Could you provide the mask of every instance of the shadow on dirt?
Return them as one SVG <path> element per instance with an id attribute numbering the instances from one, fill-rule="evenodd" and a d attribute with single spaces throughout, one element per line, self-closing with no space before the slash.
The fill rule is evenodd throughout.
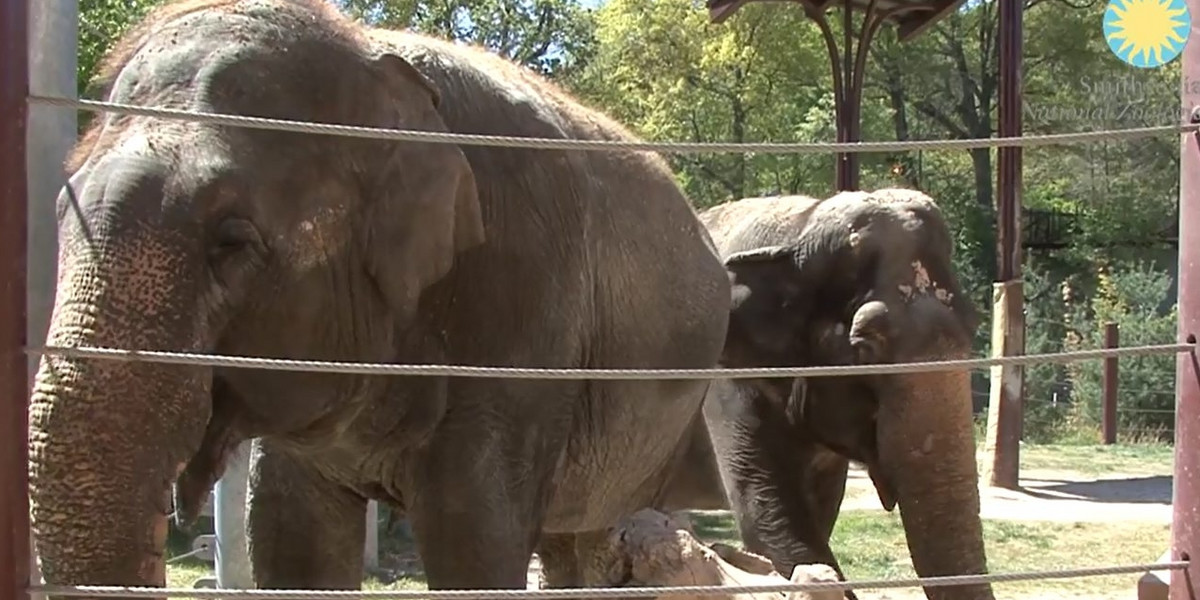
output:
<path id="1" fill-rule="evenodd" d="M 1168 476 L 1149 476 L 1145 477 L 1120 479 L 1098 479 L 1086 481 L 1075 481 L 1055 479 L 1022 479 L 1022 492 L 1032 497 L 1047 500 L 1078 500 L 1107 503 L 1170 504 L 1172 500 L 1172 478 Z"/>

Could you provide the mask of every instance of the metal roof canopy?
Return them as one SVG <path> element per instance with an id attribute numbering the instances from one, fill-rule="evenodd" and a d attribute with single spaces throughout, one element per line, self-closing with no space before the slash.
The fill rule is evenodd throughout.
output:
<path id="1" fill-rule="evenodd" d="M 861 106 L 863 79 L 867 54 L 875 34 L 884 23 L 895 24 L 900 41 L 909 41 L 963 4 L 966 0 L 706 0 L 711 23 L 721 23 L 748 2 L 781 2 L 799 4 L 809 18 L 815 22 L 821 30 L 830 59 L 833 77 L 838 142 L 861 142 Z M 838 191 L 858 189 L 859 163 L 857 153 L 837 154 L 836 167 L 836 186 Z M 842 8 L 843 30 L 842 46 L 840 50 L 826 15 L 831 8 Z M 855 40 L 854 11 L 864 13 Z"/>

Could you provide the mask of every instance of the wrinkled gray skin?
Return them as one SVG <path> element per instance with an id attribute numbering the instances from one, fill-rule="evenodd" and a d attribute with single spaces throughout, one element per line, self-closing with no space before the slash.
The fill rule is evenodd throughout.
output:
<path id="1" fill-rule="evenodd" d="M 710 240 L 661 158 L 643 153 L 553 151 L 381 141 L 101 115 L 70 161 L 71 182 L 59 197 L 60 276 L 49 344 L 349 361 L 543 367 L 709 368 L 718 362 L 729 319 L 730 283 Z M 369 498 L 400 507 L 410 517 L 431 588 L 524 588 L 529 559 L 541 532 L 562 536 L 602 529 L 628 513 L 657 502 L 688 425 L 699 413 L 708 381 L 605 381 L 340 375 L 48 357 L 41 362 L 31 407 L 31 515 L 44 575 L 50 584 L 164 585 L 163 549 L 172 503 L 184 524 L 193 518 L 237 443 L 260 436 L 249 516 L 254 576 L 261 587 L 356 588 L 361 584 L 364 506 Z M 162 6 L 121 40 L 103 70 L 109 101 L 369 126 L 556 138 L 633 139 L 625 130 L 493 55 L 409 34 L 374 32 L 374 42 L 322 0 L 195 1 Z"/>
<path id="2" fill-rule="evenodd" d="M 948 371 L 899 375 L 812 377 L 805 379 L 742 379 L 714 382 L 704 406 L 705 427 L 695 426 L 686 456 L 664 502 L 667 509 L 732 509 L 747 548 L 770 558 L 781 573 L 790 574 L 796 564 L 823 563 L 839 568 L 828 542 L 843 498 L 849 459 L 864 464 L 887 511 L 899 505 L 915 570 L 922 577 L 987 572 L 981 531 L 968 372 Z M 967 358 L 977 315 L 952 272 L 950 236 L 940 211 L 928 196 L 912 190 L 886 189 L 871 193 L 847 192 L 821 202 L 801 196 L 745 199 L 709 209 L 701 216 L 722 253 L 734 284 L 734 303 L 723 366 L 736 367 L 847 365 Z M 930 599 L 992 598 L 990 585 L 926 588 Z"/>

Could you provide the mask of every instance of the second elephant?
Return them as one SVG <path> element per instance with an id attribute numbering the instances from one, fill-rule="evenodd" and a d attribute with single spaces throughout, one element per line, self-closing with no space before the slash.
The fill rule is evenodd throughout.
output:
<path id="1" fill-rule="evenodd" d="M 731 508 L 747 549 L 767 556 L 786 577 L 797 564 L 824 563 L 839 568 L 828 543 L 841 504 L 850 460 L 864 464 L 886 510 L 899 506 L 915 571 L 922 577 L 985 573 L 986 561 L 980 519 L 968 372 L 962 370 L 886 375 L 727 380 L 715 382 L 705 401 L 703 423 L 696 423 L 686 463 L 676 475 L 664 509 Z M 715 207 L 700 215 L 718 246 L 733 283 L 734 302 L 722 365 L 728 367 L 853 365 L 958 359 L 967 357 L 978 317 L 952 270 L 952 239 L 939 209 L 928 196 L 913 190 L 886 189 L 873 192 L 843 192 L 823 201 L 801 196 L 749 198 Z M 989 585 L 925 588 L 930 599 L 992 598 Z"/>

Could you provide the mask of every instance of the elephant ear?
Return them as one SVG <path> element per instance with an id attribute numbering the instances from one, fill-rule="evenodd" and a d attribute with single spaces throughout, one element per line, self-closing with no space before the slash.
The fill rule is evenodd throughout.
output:
<path id="1" fill-rule="evenodd" d="M 800 339 L 818 312 L 838 311 L 840 307 L 817 305 L 847 295 L 842 289 L 847 285 L 844 274 L 837 273 L 837 265 L 845 248 L 846 234 L 837 232 L 830 225 L 810 224 L 796 245 L 772 245 L 737 252 L 730 255 L 724 261 L 731 280 L 732 298 L 731 326 L 730 333 L 738 344 L 745 344 L 756 352 L 760 361 L 776 362 L 801 360 L 805 340 Z"/>
<path id="2" fill-rule="evenodd" d="M 879 300 L 871 300 L 859 307 L 853 316 L 849 333 L 849 340 L 857 364 L 876 364 L 889 362 L 892 354 L 891 343 L 893 336 L 893 319 L 887 304 Z"/>
<path id="3" fill-rule="evenodd" d="M 391 150 L 374 161 L 383 161 L 374 173 L 367 192 L 369 204 L 365 257 L 367 270 L 398 320 L 406 320 L 414 314 L 422 291 L 448 274 L 458 253 L 483 243 L 485 236 L 475 178 L 466 156 L 456 144 L 390 141 Z M 370 60 L 369 66 L 381 86 L 380 97 L 387 127 L 442 132 L 449 131 L 437 110 L 441 95 L 434 83 L 409 62 L 395 54 L 384 53 Z"/>
<path id="4" fill-rule="evenodd" d="M 795 360 L 793 356 L 785 356 L 794 343 L 804 309 L 798 310 L 803 299 L 803 291 L 799 284 L 799 274 L 794 262 L 794 250 L 783 246 L 768 246 L 732 253 L 724 261 L 731 282 L 730 345 L 737 348 L 738 362 L 744 364 Z"/>

